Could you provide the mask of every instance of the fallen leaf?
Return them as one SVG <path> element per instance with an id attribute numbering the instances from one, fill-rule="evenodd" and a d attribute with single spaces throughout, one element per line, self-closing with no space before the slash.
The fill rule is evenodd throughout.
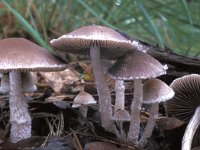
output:
<path id="1" fill-rule="evenodd" d="M 66 91 L 69 87 L 71 85 L 76 82 L 80 80 L 79 76 L 78 76 L 73 72 L 69 69 L 65 69 L 64 71 L 56 72 L 40 72 L 40 74 L 48 84 L 56 93 L 60 93 Z"/>

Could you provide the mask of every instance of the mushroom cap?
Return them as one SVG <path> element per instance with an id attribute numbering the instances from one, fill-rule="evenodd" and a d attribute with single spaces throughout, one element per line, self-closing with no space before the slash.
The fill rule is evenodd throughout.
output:
<path id="1" fill-rule="evenodd" d="M 196 108 L 200 105 L 200 75 L 194 74 L 190 74 L 192 75 L 187 75 L 176 79 L 171 83 L 170 87 L 174 90 L 175 94 L 175 96 L 170 100 L 165 103 L 165 105 L 166 111 L 169 116 L 172 116 L 177 118 L 183 121 L 188 122 L 195 112 Z"/>
<path id="2" fill-rule="evenodd" d="M 22 38 L 8 38 L 6 39 L 0 40 L 0 72 L 7 72 L 13 70 L 25 72 L 28 71 L 57 71 L 64 70 L 67 66 L 67 64 L 63 61 L 51 54 L 45 49 L 37 45 L 32 42 Z"/>
<path id="3" fill-rule="evenodd" d="M 164 66 L 158 61 L 149 55 L 143 52 L 136 50 L 133 51 L 133 52 L 125 54 L 125 55 L 118 59 L 116 63 L 108 70 L 108 73 L 112 78 L 120 80 L 132 80 L 139 79 L 154 78 L 161 75 L 166 74 L 166 72 L 167 66 Z"/>
<path id="4" fill-rule="evenodd" d="M 119 121 L 130 121 L 131 119 L 131 117 L 128 111 L 124 109 L 120 109 L 115 112 L 114 113 L 114 117 L 113 115 L 112 120 Z"/>
<path id="5" fill-rule="evenodd" d="M 96 102 L 92 95 L 86 92 L 83 91 L 79 92 L 79 93 L 74 99 L 72 107 L 76 108 L 82 106 L 80 105 L 85 105 L 96 104 Z"/>
<path id="6" fill-rule="evenodd" d="M 167 84 L 162 81 L 158 79 L 150 79 L 146 81 L 143 86 L 143 103 L 147 104 L 154 103 L 158 102 L 158 103 L 167 101 L 167 100 L 171 99 L 174 95 L 175 94 L 172 88 L 167 85 Z"/>
<path id="7" fill-rule="evenodd" d="M 124 54 L 133 50 L 134 48 L 130 40 L 127 39 L 121 35 L 117 32 L 107 27 L 103 26 L 93 25 L 88 25 L 90 26 L 86 26 L 79 28 L 72 32 L 67 34 L 63 35 L 57 39 L 54 39 L 50 41 L 50 42 L 54 48 L 58 51 L 62 52 L 66 52 L 78 54 L 89 54 L 90 46 L 94 44 L 98 44 L 101 48 L 101 58 L 116 58 L 123 55 Z"/>

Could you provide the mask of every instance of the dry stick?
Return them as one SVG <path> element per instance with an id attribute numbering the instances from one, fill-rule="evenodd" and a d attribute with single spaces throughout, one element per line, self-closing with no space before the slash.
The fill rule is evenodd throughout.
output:
<path id="1" fill-rule="evenodd" d="M 134 95 L 133 100 L 131 106 L 131 118 L 129 130 L 128 135 L 128 141 L 133 144 L 136 144 L 138 142 L 140 127 L 140 112 L 142 104 L 143 96 L 142 85 L 142 81 L 141 79 L 137 79 L 135 80 L 134 81 Z"/>
<path id="2" fill-rule="evenodd" d="M 10 115 L 11 131 L 10 136 L 11 142 L 13 142 L 14 143 L 23 139 L 31 137 L 31 119 L 30 115 L 28 111 L 28 106 L 25 98 L 23 94 L 22 82 L 21 77 L 21 73 L 16 71 L 12 71 L 9 73 L 10 85 L 10 98 L 9 102 L 10 110 Z"/>
<path id="3" fill-rule="evenodd" d="M 156 116 L 158 112 L 159 107 L 159 103 L 155 102 L 157 103 L 152 104 L 152 106 L 150 112 L 150 116 L 148 120 L 147 124 L 143 133 L 138 143 L 138 144 L 141 148 L 145 147 L 148 142 L 148 138 L 150 138 L 152 134 L 154 127 L 156 119 Z"/>
<path id="4" fill-rule="evenodd" d="M 91 46 L 90 50 L 91 62 L 93 67 L 94 77 L 95 75 L 95 80 L 97 87 L 98 94 L 99 96 L 99 100 L 101 115 L 102 126 L 107 130 L 113 132 L 114 128 L 115 128 L 114 125 L 113 121 L 111 119 L 112 115 L 111 98 L 108 87 L 105 81 L 101 65 L 100 58 L 100 47 L 96 45 L 92 46 Z"/>
<path id="5" fill-rule="evenodd" d="M 182 141 L 182 146 L 181 150 L 189 150 L 191 149 L 191 145 L 193 137 L 196 131 L 200 124 L 200 106 L 198 106 L 193 116 L 190 120 L 185 131 Z"/>

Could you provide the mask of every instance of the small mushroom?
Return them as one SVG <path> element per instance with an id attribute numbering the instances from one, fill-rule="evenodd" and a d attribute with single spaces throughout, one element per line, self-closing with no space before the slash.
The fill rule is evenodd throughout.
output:
<path id="1" fill-rule="evenodd" d="M 124 56 L 120 57 L 120 59 L 108 70 L 108 74 L 113 78 L 117 80 L 134 80 L 134 97 L 132 101 L 131 108 L 131 120 L 128 135 L 128 140 L 132 143 L 137 143 L 139 137 L 140 123 L 140 112 L 143 98 L 142 83 L 142 79 L 153 78 L 165 74 L 167 68 L 168 67 L 164 66 L 155 59 L 149 55 L 143 52 L 136 50 L 133 51 L 133 52 L 125 54 Z"/>
<path id="2" fill-rule="evenodd" d="M 143 86 L 143 103 L 146 104 L 152 104 L 152 106 L 150 112 L 150 116 L 147 123 L 143 133 L 138 143 L 139 146 L 143 148 L 144 147 L 145 147 L 148 141 L 148 138 L 150 138 L 152 134 L 154 126 L 156 121 L 156 117 L 159 109 L 159 104 L 160 102 L 164 102 L 172 98 L 174 95 L 175 94 L 173 90 L 166 84 L 162 81 L 158 79 L 150 79 L 146 81 Z"/>
<path id="3" fill-rule="evenodd" d="M 91 60 L 92 65 L 98 92 L 101 116 L 102 125 L 106 130 L 113 131 L 114 129 L 114 125 L 112 119 L 111 121 L 112 114 L 111 99 L 108 87 L 105 81 L 103 72 L 102 67 L 100 62 L 100 58 L 115 59 L 123 55 L 128 52 L 132 51 L 134 48 L 130 41 L 125 38 L 115 31 L 107 27 L 95 25 L 91 25 L 83 27 L 82 27 L 70 33 L 64 35 L 58 38 L 51 41 L 52 46 L 59 52 L 64 53 L 88 54 L 90 54 Z"/>
<path id="4" fill-rule="evenodd" d="M 27 103 L 23 94 L 24 92 L 22 81 L 22 72 L 39 71 L 59 71 L 63 70 L 67 67 L 66 63 L 54 56 L 47 52 L 47 50 L 42 48 L 39 46 L 25 39 L 21 38 L 9 38 L 1 40 L 0 41 L 0 73 L 9 73 L 10 93 L 9 105 L 10 109 L 10 121 L 11 125 L 10 138 L 11 142 L 15 143 L 23 139 L 27 138 L 31 136 L 31 119 L 30 115 L 28 111 L 28 107 Z"/>
<path id="5" fill-rule="evenodd" d="M 182 141 L 182 150 L 189 150 L 191 149 L 191 145 L 194 134 L 199 126 L 200 124 L 200 93 L 199 89 L 200 85 L 200 75 L 194 74 L 190 74 L 192 75 L 187 75 L 176 79 L 171 83 L 170 87 L 174 90 L 175 94 L 175 96 L 170 100 L 165 103 L 165 106 L 167 114 L 171 116 L 175 117 L 185 122 L 188 122 Z"/>
<path id="6" fill-rule="evenodd" d="M 72 107 L 75 108 L 79 108 L 79 112 L 86 118 L 87 116 L 88 106 L 94 104 L 96 104 L 96 102 L 92 95 L 84 91 L 80 91 L 79 93 L 74 99 Z"/>
<path id="7" fill-rule="evenodd" d="M 116 80 L 115 83 L 115 91 L 116 95 L 114 109 L 114 114 L 112 118 L 112 120 L 114 120 L 119 127 L 119 132 L 115 131 L 115 133 L 117 136 L 117 138 L 123 141 L 126 141 L 126 135 L 124 131 L 123 130 L 123 122 L 126 121 L 130 121 L 130 115 L 128 111 L 124 109 L 125 98 L 124 93 L 125 89 L 124 82 L 123 80 Z"/>

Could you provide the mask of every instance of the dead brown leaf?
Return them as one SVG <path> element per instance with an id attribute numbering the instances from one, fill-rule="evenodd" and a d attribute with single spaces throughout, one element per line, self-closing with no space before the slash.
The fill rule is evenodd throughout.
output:
<path id="1" fill-rule="evenodd" d="M 62 93 L 60 92 L 64 91 L 69 88 L 69 86 L 76 82 L 80 80 L 79 76 L 77 75 L 69 69 L 65 69 L 64 71 L 56 72 L 40 72 L 40 74 L 52 89 L 57 93 Z"/>

